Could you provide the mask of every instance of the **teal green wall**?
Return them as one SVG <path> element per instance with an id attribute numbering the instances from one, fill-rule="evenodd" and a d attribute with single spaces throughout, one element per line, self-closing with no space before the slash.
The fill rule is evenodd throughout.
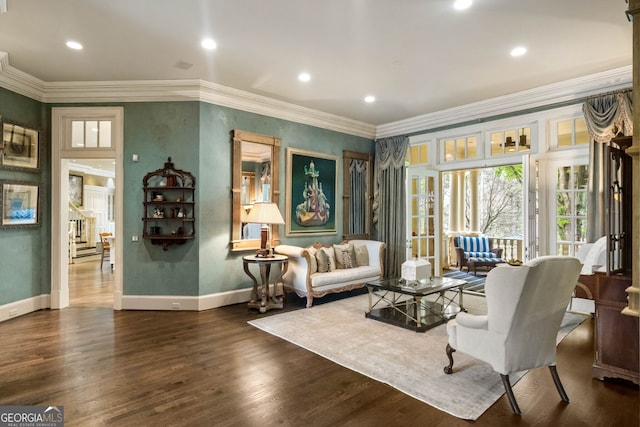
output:
<path id="1" fill-rule="evenodd" d="M 181 245 L 173 245 L 165 252 L 160 245 L 152 245 L 150 241 L 142 239 L 143 194 L 142 187 L 143 177 L 149 172 L 162 168 L 170 156 L 176 168 L 190 172 L 196 177 L 196 202 L 203 182 L 199 179 L 199 102 L 160 103 L 124 103 L 124 188 L 123 291 L 124 295 L 199 295 L 198 261 L 199 229 L 196 223 L 196 239 Z M 139 162 L 131 162 L 132 154 L 138 154 Z M 131 242 L 133 234 L 140 237 L 139 242 Z"/>
<path id="2" fill-rule="evenodd" d="M 231 130 L 237 129 L 281 138 L 280 163 L 280 209 L 284 214 L 285 196 L 286 147 L 291 147 L 338 156 L 338 180 L 340 189 L 342 180 L 342 150 L 348 150 L 373 153 L 374 147 L 372 140 L 255 114 L 209 104 L 202 103 L 200 113 L 200 173 L 198 177 L 198 214 L 200 258 L 200 295 L 204 295 L 250 287 L 252 282 L 242 269 L 241 257 L 252 251 L 235 253 L 228 250 L 231 237 L 231 184 L 232 151 Z M 315 241 L 340 242 L 342 234 L 342 220 L 337 222 L 336 235 L 286 238 L 284 225 L 280 230 L 281 243 L 304 246 Z M 336 218 L 342 218 L 342 192 L 339 190 L 335 212 Z"/>
<path id="3" fill-rule="evenodd" d="M 33 172 L 22 170 L 11 170 L 0 168 L 0 181 L 11 180 L 40 185 L 40 225 L 35 228 L 16 229 L 12 228 L 0 229 L 0 305 L 50 293 L 50 261 L 51 257 L 50 230 L 50 149 L 49 110 L 39 102 L 0 88 L 0 115 L 3 120 L 14 122 L 40 130 L 39 170 Z"/>
<path id="4" fill-rule="evenodd" d="M 109 104 L 124 106 L 124 184 L 123 260 L 119 264 L 123 270 L 123 295 L 164 295 L 191 296 L 206 295 L 245 288 L 252 286 L 242 267 L 241 256 L 251 252 L 232 252 L 228 249 L 231 238 L 231 181 L 232 153 L 231 132 L 235 129 L 281 137 L 280 172 L 280 207 L 284 213 L 285 197 L 286 148 L 291 147 L 338 156 L 338 182 L 342 183 L 342 149 L 373 153 L 372 140 L 201 102 L 168 102 Z M 0 169 L 0 178 L 38 183 L 41 187 L 41 226 L 33 229 L 15 230 L 0 230 L 0 305 L 50 292 L 51 227 L 50 202 L 50 119 L 52 107 L 0 88 L 0 114 L 6 119 L 41 129 L 41 169 L 36 173 Z M 169 155 L 177 168 L 191 172 L 196 178 L 196 238 L 182 245 L 172 246 L 166 251 L 141 238 L 133 243 L 131 236 L 142 236 L 142 179 L 146 173 L 161 168 Z M 303 246 L 315 241 L 338 242 L 342 233 L 342 222 L 337 220 L 337 234 L 313 237 L 286 237 L 284 227 L 280 227 L 281 242 Z M 342 198 L 339 190 L 334 213 L 338 219 L 342 217 Z M 131 162 L 132 154 L 138 154 L 139 162 Z M 89 107 L 106 104 L 81 104 Z M 79 106 L 67 104 L 58 106 Z"/>

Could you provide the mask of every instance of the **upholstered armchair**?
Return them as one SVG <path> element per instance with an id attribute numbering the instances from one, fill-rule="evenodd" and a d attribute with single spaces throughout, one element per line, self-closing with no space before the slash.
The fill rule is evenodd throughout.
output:
<path id="1" fill-rule="evenodd" d="M 462 312 L 447 323 L 448 341 L 446 351 L 450 364 L 443 369 L 448 375 L 453 372 L 453 352 L 460 351 L 490 364 L 500 375 L 512 408 L 516 414 L 521 414 L 509 380 L 509 374 L 538 367 L 548 366 L 557 389 L 563 401 L 570 402 L 556 371 L 556 342 L 562 319 L 569 303 L 581 269 L 581 262 L 574 257 L 552 256 L 542 256 L 519 266 L 500 266 L 488 272 L 485 284 L 487 315 L 473 315 Z"/>
<path id="2" fill-rule="evenodd" d="M 462 272 L 463 267 L 467 267 L 468 272 L 470 262 L 481 262 L 488 266 L 492 267 L 499 263 L 506 262 L 502 257 L 503 248 L 493 247 L 493 242 L 491 238 L 483 236 L 474 237 L 458 236 L 454 238 L 454 245 L 457 257 L 457 265 Z"/>

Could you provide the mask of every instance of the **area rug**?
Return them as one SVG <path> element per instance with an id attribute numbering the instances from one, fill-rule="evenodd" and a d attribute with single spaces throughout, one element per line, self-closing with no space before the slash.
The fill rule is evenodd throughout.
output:
<path id="1" fill-rule="evenodd" d="M 467 293 L 475 293 L 484 295 L 484 287 L 486 276 L 487 271 L 478 272 L 474 275 L 467 272 L 458 270 L 445 270 L 442 276 L 459 279 L 466 280 L 467 282 L 463 289 Z"/>
<path id="2" fill-rule="evenodd" d="M 308 308 L 257 319 L 247 322 L 255 327 L 304 348 L 343 366 L 391 386 L 406 394 L 459 418 L 475 420 L 505 393 L 499 375 L 488 365 L 459 352 L 455 353 L 454 374 L 445 375 L 442 368 L 449 363 L 445 353 L 447 339 L 446 326 L 442 325 L 423 333 L 418 333 L 371 319 L 366 319 L 364 313 L 368 305 L 368 295 L 360 295 L 313 306 Z M 472 313 L 486 313 L 485 297 L 465 295 L 465 307 Z M 587 317 L 567 312 L 558 342 Z M 511 375 L 513 385 L 527 372 Z"/>

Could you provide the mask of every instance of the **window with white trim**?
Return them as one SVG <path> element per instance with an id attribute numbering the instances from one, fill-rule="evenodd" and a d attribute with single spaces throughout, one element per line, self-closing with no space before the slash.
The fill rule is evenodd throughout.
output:
<path id="1" fill-rule="evenodd" d="M 490 145 L 491 149 L 490 154 L 491 157 L 527 152 L 531 151 L 531 146 L 532 136 L 530 127 L 523 127 L 521 128 L 490 132 Z"/>
<path id="2" fill-rule="evenodd" d="M 467 136 L 453 139 L 446 139 L 441 141 L 443 156 L 443 162 L 449 162 L 477 158 L 478 154 L 478 136 Z"/>
<path id="3" fill-rule="evenodd" d="M 74 149 L 101 148 L 111 148 L 111 139 L 112 121 L 94 120 L 71 120 L 71 148 Z"/>
<path id="4" fill-rule="evenodd" d="M 556 214 L 556 251 L 557 255 L 573 256 L 581 245 L 586 242 L 587 224 L 587 199 L 588 165 L 564 165 L 556 168 L 555 210 Z"/>

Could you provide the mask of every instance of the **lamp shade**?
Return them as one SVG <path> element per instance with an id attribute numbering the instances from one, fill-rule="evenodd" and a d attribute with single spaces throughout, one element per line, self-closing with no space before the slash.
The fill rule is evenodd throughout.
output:
<path id="1" fill-rule="evenodd" d="M 248 214 L 245 222 L 251 223 L 268 224 L 284 224 L 284 221 L 279 211 L 278 206 L 274 203 L 255 203 Z"/>

